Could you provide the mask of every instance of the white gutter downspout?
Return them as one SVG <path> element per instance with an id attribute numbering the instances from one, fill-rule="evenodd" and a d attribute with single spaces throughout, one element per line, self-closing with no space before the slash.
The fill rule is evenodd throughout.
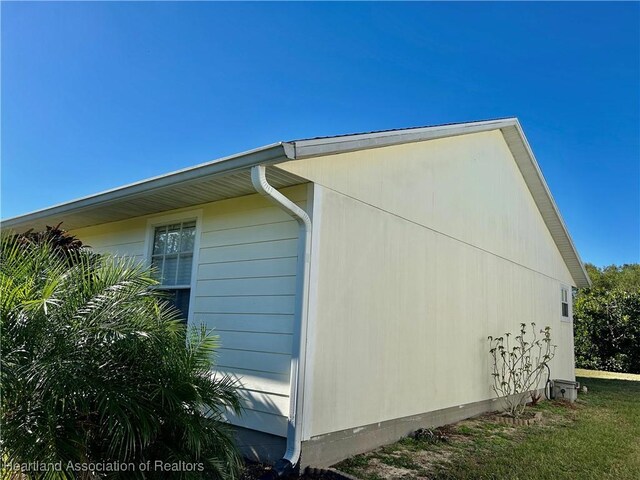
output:
<path id="1" fill-rule="evenodd" d="M 290 408 L 288 421 L 287 442 L 287 448 L 283 458 L 276 463 L 271 471 L 264 475 L 263 478 L 277 478 L 289 474 L 300 460 L 302 433 L 302 414 L 305 376 L 306 344 L 308 317 L 308 301 L 311 239 L 312 223 L 308 214 L 302 209 L 268 183 L 266 176 L 266 167 L 261 165 L 251 167 L 251 175 L 252 183 L 257 192 L 264 196 L 297 220 L 299 224 L 298 257 L 296 283 L 296 298 L 290 378 Z"/>

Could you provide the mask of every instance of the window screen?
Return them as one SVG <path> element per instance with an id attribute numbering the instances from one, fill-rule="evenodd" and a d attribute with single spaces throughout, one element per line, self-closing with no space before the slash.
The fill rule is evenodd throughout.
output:
<path id="1" fill-rule="evenodd" d="M 156 279 L 164 286 L 190 286 L 193 263 L 193 253 L 195 237 L 195 221 L 162 226 L 155 229 L 152 256 L 152 264 L 155 269 Z"/>
<path id="2" fill-rule="evenodd" d="M 159 281 L 160 285 L 168 294 L 168 300 L 182 313 L 184 318 L 188 317 L 195 237 L 196 221 L 189 221 L 156 227 L 154 231 L 151 263 L 154 269 L 154 277 Z"/>

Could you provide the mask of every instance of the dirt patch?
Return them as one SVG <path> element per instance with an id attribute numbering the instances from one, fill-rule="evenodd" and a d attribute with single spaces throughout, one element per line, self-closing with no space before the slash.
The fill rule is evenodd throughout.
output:
<path id="1" fill-rule="evenodd" d="M 382 462 L 380 458 L 373 458 L 370 463 L 367 469 L 369 473 L 376 473 L 382 477 L 387 478 L 402 478 L 410 476 L 414 477 L 415 471 L 412 469 L 404 468 L 397 466 L 390 465 Z"/>
<path id="2" fill-rule="evenodd" d="M 245 468 L 240 477 L 240 480 L 254 480 L 258 479 L 271 468 L 266 465 L 258 463 L 248 462 L 245 464 Z"/>
<path id="3" fill-rule="evenodd" d="M 428 472 L 432 472 L 442 466 L 450 463 L 456 452 L 449 450 L 444 450 L 440 451 L 418 451 L 414 453 L 417 462 L 421 464 L 424 470 Z"/>
<path id="4" fill-rule="evenodd" d="M 312 471 L 305 471 L 301 476 L 292 475 L 287 478 L 291 479 L 312 480 L 345 480 L 346 477 L 337 472 L 326 469 L 315 469 Z M 262 463 L 246 462 L 244 470 L 239 480 L 256 480 L 269 471 L 270 471 L 271 467 Z"/>

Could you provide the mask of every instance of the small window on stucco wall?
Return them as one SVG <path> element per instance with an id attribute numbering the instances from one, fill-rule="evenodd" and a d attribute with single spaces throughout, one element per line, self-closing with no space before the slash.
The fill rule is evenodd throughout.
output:
<path id="1" fill-rule="evenodd" d="M 561 288 L 561 312 L 563 320 L 569 320 L 569 301 L 568 288 L 562 287 Z"/>

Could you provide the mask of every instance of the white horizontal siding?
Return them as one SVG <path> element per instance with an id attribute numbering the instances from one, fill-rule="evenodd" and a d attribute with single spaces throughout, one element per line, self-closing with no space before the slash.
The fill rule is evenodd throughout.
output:
<path id="1" fill-rule="evenodd" d="M 299 226 L 297 222 L 277 207 L 265 203 L 264 199 L 257 197 L 251 201 L 246 197 L 213 204 L 204 210 L 194 306 L 194 319 L 215 329 L 222 343 L 217 358 L 217 369 L 238 379 L 243 386 L 242 394 L 244 414 L 240 417 L 229 415 L 229 420 L 236 425 L 285 436 L 289 403 L 289 381 L 296 286 L 296 270 Z M 296 187 L 285 193 L 304 208 L 306 197 L 306 187 Z"/>
<path id="2" fill-rule="evenodd" d="M 235 245 L 289 239 L 296 239 L 298 234 L 298 223 L 294 220 L 281 222 L 260 225 L 239 227 L 234 229 L 230 228 L 222 230 L 218 230 L 207 232 L 203 232 L 201 242 L 208 247 L 213 247 Z"/>
<path id="3" fill-rule="evenodd" d="M 269 295 L 253 296 L 202 296 L 200 291 L 197 288 L 194 310 L 195 314 L 204 313 L 231 313 L 254 314 L 293 314 L 295 298 L 293 294 L 276 296 Z"/>
<path id="4" fill-rule="evenodd" d="M 290 355 L 291 351 L 291 334 L 236 331 L 216 330 L 221 342 L 227 349 L 248 350 L 258 352 L 274 353 Z"/>
<path id="5" fill-rule="evenodd" d="M 208 246 L 201 249 L 200 256 L 200 264 L 254 260 L 283 258 L 290 257 L 297 254 L 297 239 L 284 239 L 278 240 L 225 246 L 213 247 Z"/>
<path id="6" fill-rule="evenodd" d="M 281 374 L 266 372 L 249 370 L 235 367 L 231 368 L 218 365 L 217 371 L 223 374 L 227 375 L 236 380 L 240 386 L 245 389 L 259 392 L 276 394 L 277 395 L 288 396 L 290 388 L 289 381 L 289 373 Z"/>
<path id="7" fill-rule="evenodd" d="M 255 411 L 249 408 L 245 408 L 239 417 L 230 412 L 226 412 L 226 417 L 229 422 L 235 425 L 285 437 L 287 433 L 287 417 L 281 415 L 271 414 L 259 411 Z M 265 446 L 262 442 L 259 446 Z"/>
<path id="8" fill-rule="evenodd" d="M 244 410 L 242 416 L 229 415 L 229 421 L 241 426 L 284 436 L 286 432 L 290 388 L 289 384 L 296 281 L 298 223 L 287 214 L 257 194 L 193 207 L 202 210 L 201 231 L 194 299 L 192 306 L 194 324 L 203 323 L 214 329 L 222 344 L 216 356 L 216 370 L 237 379 L 240 384 Z M 73 232 L 97 251 L 134 257 L 146 262 L 145 243 L 148 219 L 155 216 L 147 216 L 124 221 L 90 227 Z M 305 209 L 307 187 L 303 185 L 282 190 L 285 194 Z M 163 212 L 160 216 L 182 211 Z"/>
<path id="9" fill-rule="evenodd" d="M 134 258 L 140 261 L 144 261 L 145 236 L 146 220 L 138 218 L 108 224 L 89 227 L 70 232 L 76 236 L 86 245 L 90 247 L 94 251 L 101 254 L 108 253 L 122 257 Z"/>
<path id="10" fill-rule="evenodd" d="M 296 274 L 297 256 L 263 259 L 245 260 L 230 262 L 220 262 L 213 264 L 206 264 L 201 262 L 198 269 L 198 280 L 211 280 L 237 278 L 263 278 L 271 276 L 291 276 Z"/>
<path id="11" fill-rule="evenodd" d="M 253 314 L 223 313 L 198 313 L 199 320 L 210 325 L 215 325 L 218 332 L 227 330 L 245 332 L 278 333 L 287 334 L 291 334 L 293 330 L 293 322 L 294 318 L 292 314 L 286 315 L 279 315 L 263 314 L 259 315 Z"/>
<path id="12" fill-rule="evenodd" d="M 230 349 L 223 347 L 218 350 L 216 364 L 223 369 L 239 369 L 283 375 L 288 375 L 290 364 L 290 354 L 283 354 L 257 351 Z M 248 388 L 252 388 L 252 384 L 244 384 Z"/>
<path id="13" fill-rule="evenodd" d="M 203 295 L 217 296 L 262 295 L 290 295 L 293 291 L 295 294 L 295 285 L 296 277 L 292 275 L 287 276 L 253 277 L 213 279 L 206 279 L 198 280 L 198 286 L 199 292 Z"/>
<path id="14" fill-rule="evenodd" d="M 240 389 L 239 394 L 245 408 L 258 412 L 262 412 L 274 415 L 279 415 L 283 411 L 287 411 L 289 407 L 289 399 L 288 395 L 278 395 L 270 393 L 265 393 Z"/>
<path id="15" fill-rule="evenodd" d="M 278 208 L 274 209 L 272 205 L 263 205 L 256 208 L 249 208 L 242 211 L 224 210 L 212 211 L 212 216 L 203 219 L 203 232 L 219 231 L 227 229 L 235 229 L 241 226 L 251 226 L 291 221 L 292 219 L 288 214 Z M 306 199 L 300 198 L 298 203 L 303 203 Z M 240 203 L 235 200 L 238 204 L 238 208 L 242 208 Z M 288 197 L 295 200 L 295 195 Z"/>

